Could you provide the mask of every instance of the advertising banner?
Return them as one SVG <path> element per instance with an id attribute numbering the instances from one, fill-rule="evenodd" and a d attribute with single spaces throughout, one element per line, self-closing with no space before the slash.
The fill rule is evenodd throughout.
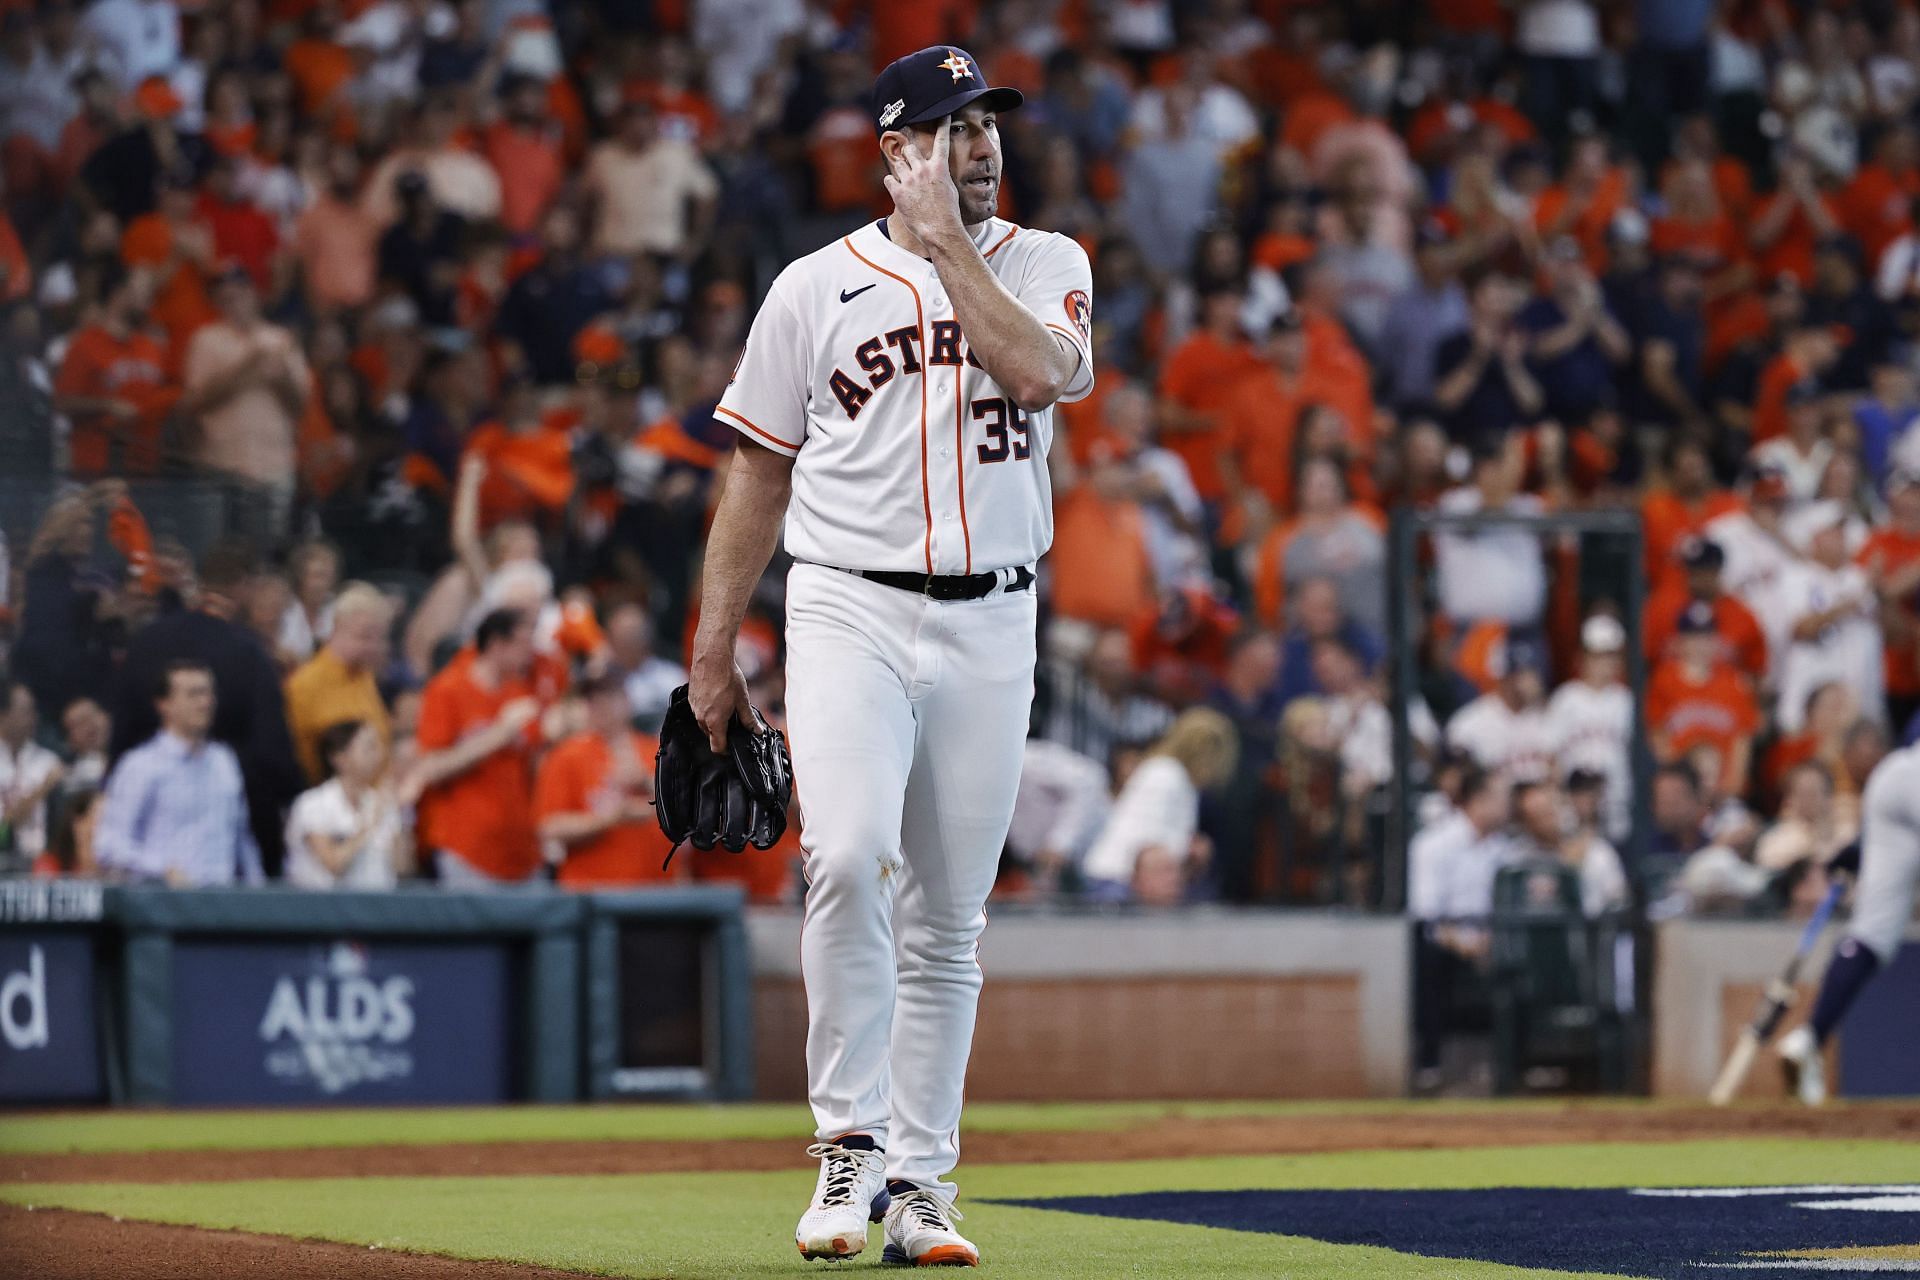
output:
<path id="1" fill-rule="evenodd" d="M 70 931 L 0 929 L 0 1102 L 80 1101 L 100 1099 L 104 1092 L 95 1009 L 95 971 L 92 937 Z"/>
<path id="2" fill-rule="evenodd" d="M 186 935 L 177 937 L 172 956 L 172 1095 L 176 1102 L 234 1104 L 486 1103 L 506 1100 L 513 1094 L 516 1014 L 510 944 L 502 942 L 430 942 L 340 939 L 293 943 Z"/>

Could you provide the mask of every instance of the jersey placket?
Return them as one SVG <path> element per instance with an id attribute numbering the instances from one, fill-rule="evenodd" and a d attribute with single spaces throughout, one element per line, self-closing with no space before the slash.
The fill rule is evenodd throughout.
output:
<path id="1" fill-rule="evenodd" d="M 929 500 L 935 574 L 972 573 L 970 535 L 965 516 L 965 456 L 962 408 L 966 367 L 963 354 L 959 364 L 934 363 L 940 326 L 955 324 L 951 301 L 937 271 L 929 264 L 925 269 L 926 318 L 922 338 L 924 376 L 928 379 L 926 403 L 926 442 L 929 453 Z M 946 428 L 951 413 L 952 428 Z"/>

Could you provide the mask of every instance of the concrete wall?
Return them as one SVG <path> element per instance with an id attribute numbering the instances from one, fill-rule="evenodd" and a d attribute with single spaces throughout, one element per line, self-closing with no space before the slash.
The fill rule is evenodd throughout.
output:
<path id="1" fill-rule="evenodd" d="M 1663 923 L 1656 931 L 1652 1045 L 1652 1093 L 1662 1097 L 1704 1098 L 1743 1028 L 1751 1018 L 1766 986 L 1790 958 L 1805 922 L 1796 921 L 1680 920 Z M 1805 1020 L 1836 936 L 1832 931 L 1800 973 L 1797 1001 L 1780 1028 L 1782 1033 Z M 1742 1088 L 1741 1097 L 1772 1098 L 1785 1096 L 1784 1079 L 1770 1055 L 1762 1053 Z M 1835 1060 L 1829 1059 L 1829 1080 L 1838 1080 Z M 1909 929 L 1908 942 L 1920 941 L 1920 929 Z"/>
<path id="2" fill-rule="evenodd" d="M 1218 909 L 1168 914 L 1111 915 L 996 912 L 980 948 L 985 981 L 967 1087 L 969 1098 L 1013 1099 L 1393 1096 L 1404 1091 L 1410 1048 L 1409 933 L 1401 920 L 1320 912 L 1238 912 Z M 764 1099 L 804 1097 L 805 999 L 799 973 L 799 915 L 789 911 L 754 911 L 748 915 L 755 984 L 756 1094 Z"/>

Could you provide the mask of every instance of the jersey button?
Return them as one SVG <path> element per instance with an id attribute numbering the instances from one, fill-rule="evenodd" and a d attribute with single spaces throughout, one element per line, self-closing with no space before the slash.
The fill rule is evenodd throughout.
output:
<path id="1" fill-rule="evenodd" d="M 951 449 L 943 446 L 940 451 L 941 458 L 949 458 L 953 455 Z"/>
<path id="2" fill-rule="evenodd" d="M 932 308 L 941 309 L 947 305 L 946 297 L 935 294 L 930 300 Z"/>

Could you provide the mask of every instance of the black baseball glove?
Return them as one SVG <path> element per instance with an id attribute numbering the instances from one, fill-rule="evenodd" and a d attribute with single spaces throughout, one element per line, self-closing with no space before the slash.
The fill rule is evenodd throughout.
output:
<path id="1" fill-rule="evenodd" d="M 792 788 L 791 762 L 784 735 L 770 727 L 756 709 L 751 709 L 755 727 L 749 729 L 736 721 L 730 724 L 726 752 L 716 754 L 690 706 L 686 684 L 674 690 L 661 731 L 656 761 L 655 808 L 662 829 L 675 846 L 666 862 L 684 841 L 703 851 L 720 845 L 737 854 L 749 843 L 760 849 L 770 848 L 784 834 Z"/>

